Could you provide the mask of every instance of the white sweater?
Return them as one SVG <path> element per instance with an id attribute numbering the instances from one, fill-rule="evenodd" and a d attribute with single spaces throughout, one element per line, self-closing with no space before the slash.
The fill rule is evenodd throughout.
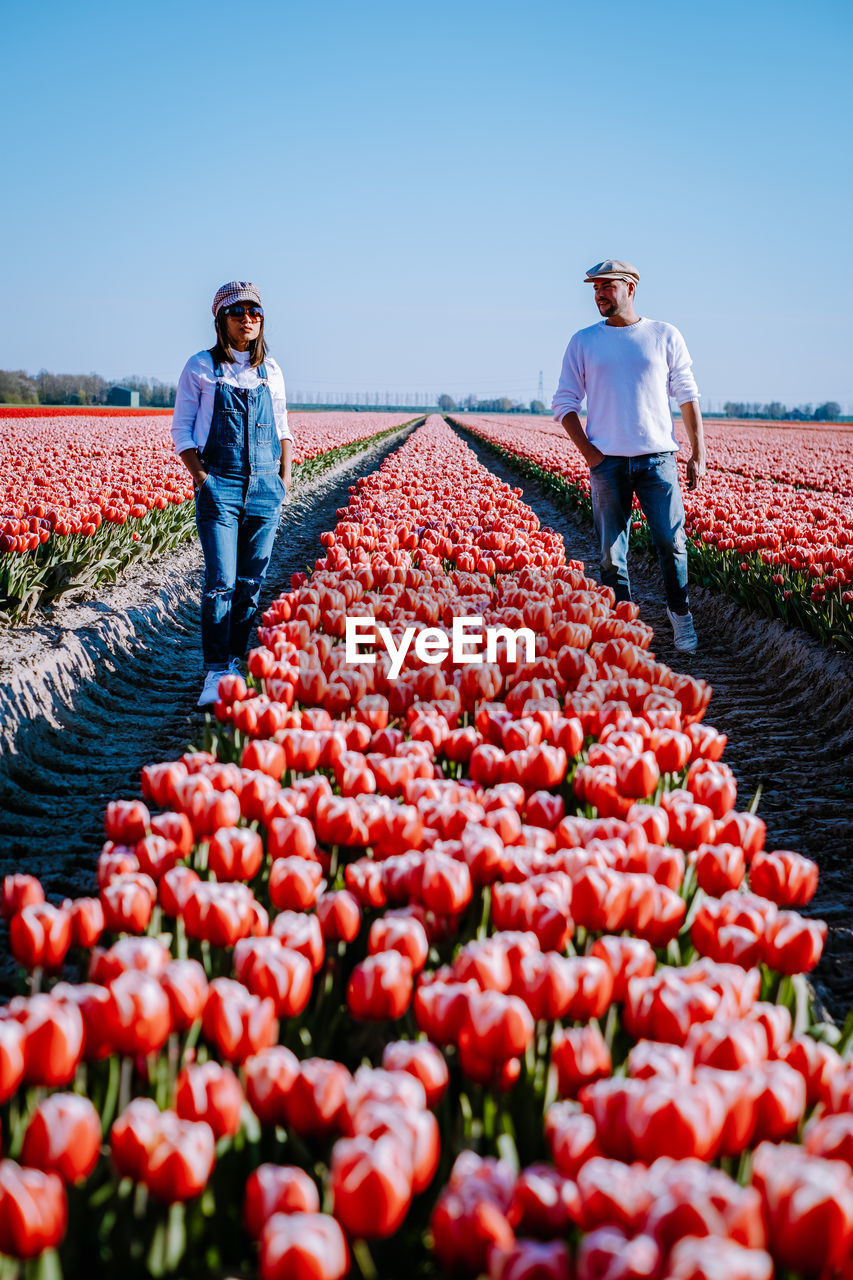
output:
<path id="1" fill-rule="evenodd" d="M 171 432 L 176 454 L 188 448 L 204 449 L 212 422 L 216 383 L 212 358 L 209 351 L 201 351 L 189 359 L 180 375 L 173 414 Z M 265 364 L 278 439 L 293 439 L 288 426 L 285 385 L 281 369 L 272 358 L 266 357 Z M 249 365 L 250 353 L 234 351 L 235 363 L 222 363 L 223 380 L 241 388 L 255 388 L 260 382 L 258 370 Z"/>
<path id="2" fill-rule="evenodd" d="M 559 385 L 552 402 L 553 418 L 559 422 L 571 411 L 579 412 L 585 396 L 587 401 L 586 436 L 605 456 L 636 456 L 678 449 L 668 397 L 673 396 L 680 405 L 700 397 L 692 371 L 692 362 L 681 333 L 673 325 L 643 317 L 629 326 L 608 325 L 603 321 L 575 333 L 569 343 L 563 361 Z"/>

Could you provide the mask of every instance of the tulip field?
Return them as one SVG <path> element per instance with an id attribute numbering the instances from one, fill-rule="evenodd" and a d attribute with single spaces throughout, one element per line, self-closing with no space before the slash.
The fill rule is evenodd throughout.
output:
<path id="1" fill-rule="evenodd" d="M 724 761 L 727 739 L 707 721 L 711 687 L 655 659 L 652 627 L 589 576 L 514 489 L 479 463 L 460 435 L 435 415 L 352 487 L 308 569 L 265 609 L 245 675 L 227 674 L 190 750 L 143 767 L 139 798 L 115 796 L 107 805 L 95 896 L 51 903 L 26 868 L 2 881 L 1 905 L 20 990 L 0 1011 L 0 1279 L 92 1276 L 336 1280 L 454 1277 L 500 1280 L 744 1280 L 853 1276 L 853 1024 L 817 1022 L 806 976 L 820 960 L 827 926 L 803 913 L 818 887 L 818 866 L 796 851 L 765 848 L 766 827 Z M 815 602 L 784 530 L 795 526 L 827 582 L 826 529 L 851 529 L 823 453 L 814 466 L 822 498 L 782 477 L 786 453 L 752 457 L 737 444 L 709 479 L 710 504 L 691 508 L 695 541 L 720 559 L 733 539 L 758 583 L 770 568 L 828 619 L 842 579 Z M 152 422 L 133 456 L 118 424 L 79 516 L 93 514 L 100 494 L 138 506 L 129 474 L 142 457 L 151 488 L 179 511 L 187 493 Z M 465 426 L 519 459 L 583 487 L 554 429 L 478 418 Z M 442 642 L 460 616 L 502 629 L 492 661 L 467 661 Z M 347 619 L 374 620 L 398 652 L 409 627 L 416 635 L 393 678 L 391 649 L 368 645 L 347 661 Z M 27 425 L 57 512 L 65 499 L 43 437 Z M 748 493 L 763 495 L 754 532 L 732 512 Z M 509 632 L 532 630 L 535 653 L 514 653 Z"/>
<path id="2" fill-rule="evenodd" d="M 711 422 L 705 426 L 709 463 L 707 475 L 696 492 L 684 489 L 691 579 L 728 595 L 756 611 L 802 628 L 827 643 L 853 652 L 853 426 Z M 536 417 L 489 418 L 462 414 L 454 419 L 508 457 L 560 490 L 578 510 L 591 519 L 589 475 L 585 462 L 559 424 Z M 642 513 L 636 506 L 631 544 L 652 549 Z M 684 444 L 687 437 L 679 422 L 676 432 Z"/>
<path id="3" fill-rule="evenodd" d="M 112 581 L 130 561 L 172 549 L 195 533 L 193 489 L 187 469 L 175 454 L 169 434 L 170 411 L 134 413 L 61 414 L 48 407 L 39 411 L 0 407 L 5 447 L 0 469 L 0 623 L 27 620 L 38 606 L 50 605 L 69 590 Z M 405 415 L 320 413 L 292 416 L 295 437 L 294 477 L 304 479 L 342 459 L 368 441 L 405 423 Z"/>

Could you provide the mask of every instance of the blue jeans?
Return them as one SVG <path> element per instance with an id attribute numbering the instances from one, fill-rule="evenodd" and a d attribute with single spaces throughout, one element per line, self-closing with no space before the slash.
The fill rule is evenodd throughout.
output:
<path id="1" fill-rule="evenodd" d="M 674 451 L 633 457 L 608 456 L 590 471 L 593 517 L 599 548 L 602 581 L 614 589 L 617 601 L 631 599 L 627 560 L 633 495 L 636 494 L 645 517 L 661 568 L 667 605 L 673 613 L 686 613 L 689 608 L 687 577 L 687 550 L 684 526 L 684 509 L 678 478 Z"/>
<path id="2" fill-rule="evenodd" d="M 277 530 L 285 487 L 278 470 L 264 470 L 249 475 L 210 473 L 196 496 L 196 522 L 205 562 L 205 578 L 202 602 L 202 641 L 206 669 L 225 669 L 231 657 L 242 657 L 246 649 Z"/>

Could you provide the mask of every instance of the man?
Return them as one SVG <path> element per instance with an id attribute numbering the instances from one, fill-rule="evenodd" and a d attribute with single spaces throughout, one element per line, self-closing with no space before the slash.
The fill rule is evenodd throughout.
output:
<path id="1" fill-rule="evenodd" d="M 636 315 L 633 303 L 640 273 L 628 262 L 608 259 L 590 268 L 586 275 L 603 321 L 573 334 L 565 354 L 559 384 L 552 403 L 553 414 L 589 464 L 594 523 L 599 544 L 602 581 L 614 588 L 617 600 L 631 599 L 627 557 L 633 493 L 637 496 L 646 518 L 662 571 L 667 607 L 677 650 L 694 651 L 698 642 L 689 606 L 684 508 L 677 476 L 675 435 L 668 397 L 677 399 L 692 449 L 687 468 L 689 488 L 696 488 L 707 470 L 698 392 L 685 342 L 675 326 Z M 588 405 L 585 431 L 578 412 L 585 397 Z"/>

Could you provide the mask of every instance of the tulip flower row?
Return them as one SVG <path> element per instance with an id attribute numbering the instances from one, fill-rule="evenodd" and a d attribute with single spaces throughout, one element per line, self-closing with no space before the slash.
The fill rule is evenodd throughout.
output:
<path id="1" fill-rule="evenodd" d="M 205 743 L 178 759 L 145 767 L 140 800 L 110 803 L 96 897 L 52 906 L 30 876 L 8 877 L 2 889 L 11 947 L 32 986 L 0 1015 L 0 1251 L 20 1259 L 55 1248 L 70 1271 L 96 1256 L 105 1275 L 143 1264 L 147 1274 L 205 1275 L 257 1268 L 262 1278 L 402 1274 L 577 1277 L 772 1276 L 774 1268 L 808 1274 L 850 1266 L 853 1243 L 853 1076 L 838 1032 L 813 1026 L 801 977 L 820 958 L 825 926 L 797 914 L 816 889 L 816 866 L 791 851 L 765 851 L 762 820 L 737 808 L 736 781 L 722 759 L 726 739 L 703 721 L 711 690 L 654 660 L 651 629 L 566 558 L 561 541 L 438 420 L 432 418 L 374 473 L 355 484 L 319 559 L 265 612 L 247 677 L 224 675 Z M 495 663 L 461 664 L 444 645 L 426 662 L 411 647 L 395 680 L 387 653 L 345 663 L 344 617 L 382 618 L 393 632 L 447 630 L 461 613 L 536 632 L 534 661 L 499 647 Z"/>
<path id="2" fill-rule="evenodd" d="M 853 516 L 850 505 L 850 468 L 853 461 L 853 433 L 848 427 L 783 429 L 756 425 L 748 430 L 711 423 L 706 430 L 710 458 L 708 474 L 698 491 L 684 491 L 691 573 L 697 581 L 730 595 L 751 608 L 807 630 L 827 642 L 853 649 Z M 573 504 L 588 517 L 591 513 L 588 469 L 558 424 L 540 419 L 495 419 L 462 415 L 459 423 L 568 495 Z M 652 549 L 645 520 L 635 502 L 633 543 Z M 821 462 L 811 461 L 811 451 L 820 446 L 827 450 Z"/>
<path id="3" fill-rule="evenodd" d="M 0 468 L 0 615 L 13 622 L 27 619 L 37 606 L 52 603 L 71 587 L 111 580 L 129 561 L 172 549 L 194 531 L 193 488 L 188 473 L 176 456 L 162 415 L 17 418 L 4 425 L 7 446 Z M 405 422 L 403 415 L 322 413 L 291 416 L 295 430 L 295 479 L 308 477 Z"/>

